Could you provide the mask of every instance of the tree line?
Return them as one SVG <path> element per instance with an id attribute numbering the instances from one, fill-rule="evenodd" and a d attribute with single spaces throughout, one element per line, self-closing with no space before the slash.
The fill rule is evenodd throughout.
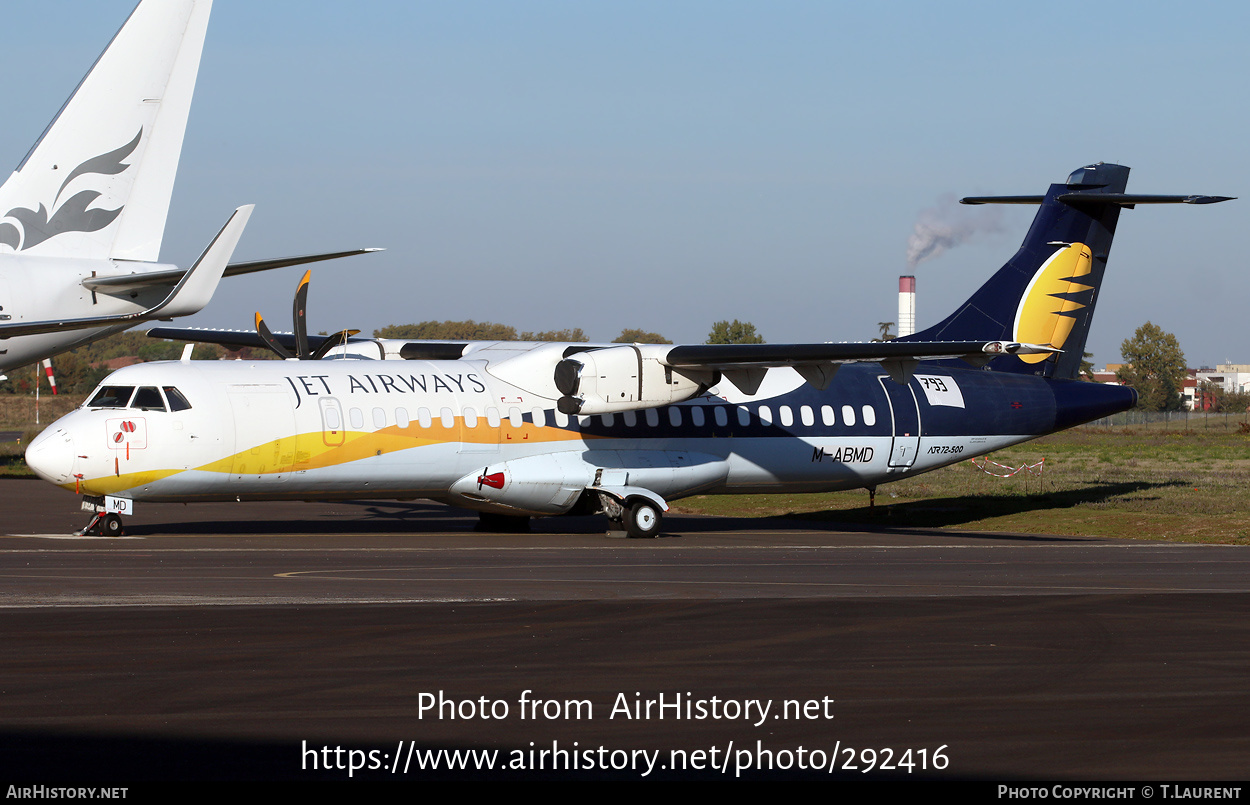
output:
<path id="1" fill-rule="evenodd" d="M 544 331 L 519 331 L 513 326 L 495 323 L 467 320 L 463 321 L 427 321 L 414 324 L 391 325 L 373 330 L 373 336 L 377 338 L 423 340 L 476 341 L 519 341 L 586 342 L 590 340 L 581 328 Z M 753 324 L 736 320 L 731 321 L 723 320 L 714 323 L 705 344 L 738 344 L 765 343 Z M 633 328 L 626 328 L 610 343 L 669 344 L 674 343 L 662 334 Z"/>

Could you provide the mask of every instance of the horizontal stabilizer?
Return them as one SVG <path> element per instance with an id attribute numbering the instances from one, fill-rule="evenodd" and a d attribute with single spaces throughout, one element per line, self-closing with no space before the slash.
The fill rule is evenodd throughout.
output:
<path id="1" fill-rule="evenodd" d="M 1166 195 L 1111 193 L 1070 193 L 1057 195 L 1057 200 L 1063 203 L 1098 204 L 1113 204 L 1130 207 L 1140 204 L 1171 204 L 1175 203 L 1194 204 L 1211 204 L 1235 199 L 1235 197 L 1196 195 Z"/>
<path id="2" fill-rule="evenodd" d="M 1019 196 L 989 196 L 969 197 L 961 198 L 959 203 L 967 205 L 1000 204 L 1039 205 L 1044 201 L 1044 196 L 1040 195 L 1021 195 Z"/>
<path id="3" fill-rule="evenodd" d="M 1057 196 L 1056 201 L 1069 204 L 1113 204 L 1129 207 L 1139 204 L 1170 204 L 1174 203 L 1197 204 L 1211 204 L 1235 199 L 1236 197 L 1197 195 L 1166 195 L 1087 192 L 1083 193 L 1064 193 Z M 1044 199 L 1040 194 L 1026 196 L 993 196 L 967 197 L 960 199 L 960 203 L 969 205 L 992 204 L 1007 204 L 1040 205 Z"/>

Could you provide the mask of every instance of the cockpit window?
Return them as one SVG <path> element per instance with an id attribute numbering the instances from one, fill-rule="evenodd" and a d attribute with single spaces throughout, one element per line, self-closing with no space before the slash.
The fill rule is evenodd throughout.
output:
<path id="1" fill-rule="evenodd" d="M 168 400 L 170 411 L 190 410 L 191 406 L 184 396 L 174 387 L 163 387 L 166 396 Z"/>
<path id="2" fill-rule="evenodd" d="M 148 411 L 165 411 L 166 407 L 163 399 L 158 389 L 154 387 L 140 387 L 135 395 L 130 407 Z"/>
<path id="3" fill-rule="evenodd" d="M 122 408 L 126 407 L 134 391 L 134 386 L 103 386 L 86 405 L 90 408 Z"/>

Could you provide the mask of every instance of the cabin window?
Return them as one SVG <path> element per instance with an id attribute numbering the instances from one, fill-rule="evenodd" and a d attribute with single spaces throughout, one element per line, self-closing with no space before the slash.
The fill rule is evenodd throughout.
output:
<path id="1" fill-rule="evenodd" d="M 146 411 L 165 411 L 166 409 L 164 401 L 158 389 L 154 387 L 140 387 L 136 393 L 130 407 L 140 409 Z"/>
<path id="2" fill-rule="evenodd" d="M 430 428 L 432 425 L 432 412 L 426 407 L 420 407 L 418 410 L 418 422 L 421 428 Z"/>
<path id="3" fill-rule="evenodd" d="M 105 386 L 98 391 L 86 406 L 93 408 L 122 408 L 127 406 L 134 391 L 134 386 Z"/>
<path id="4" fill-rule="evenodd" d="M 396 422 L 398 427 L 402 429 L 408 428 L 411 423 L 406 408 L 396 408 Z"/>
<path id="5" fill-rule="evenodd" d="M 580 428 L 585 428 L 593 424 L 593 416 L 588 415 L 577 417 L 577 421 Z"/>
<path id="6" fill-rule="evenodd" d="M 829 405 L 823 405 L 821 408 L 821 413 L 822 423 L 826 426 L 831 426 L 835 424 L 835 413 L 833 407 Z"/>
<path id="7" fill-rule="evenodd" d="M 758 416 L 762 424 L 767 425 L 772 425 L 772 413 L 770 407 L 766 406 L 760 406 L 758 410 Z"/>
<path id="8" fill-rule="evenodd" d="M 448 407 L 443 407 L 440 411 L 440 418 L 442 427 L 446 429 L 451 429 L 455 427 L 455 421 L 456 419 L 454 411 Z"/>
<path id="9" fill-rule="evenodd" d="M 379 407 L 373 409 L 372 414 L 374 427 L 377 429 L 382 429 L 386 427 L 387 422 L 387 418 L 385 410 Z"/>
<path id="10" fill-rule="evenodd" d="M 800 408 L 800 413 L 802 424 L 805 426 L 810 427 L 814 425 L 814 414 L 813 409 L 809 406 L 805 405 Z"/>
<path id="11" fill-rule="evenodd" d="M 531 414 L 533 423 L 536 427 L 541 428 L 546 426 L 546 420 L 545 411 L 540 408 L 533 408 Z"/>
<path id="12" fill-rule="evenodd" d="M 612 413 L 605 413 L 601 415 L 601 421 L 602 425 L 606 427 L 610 427 L 614 425 L 615 415 Z"/>
<path id="13" fill-rule="evenodd" d="M 739 425 L 744 426 L 750 426 L 750 411 L 745 407 L 739 407 L 737 416 Z"/>
<path id="14" fill-rule="evenodd" d="M 336 432 L 341 429 L 341 424 L 340 413 L 337 407 L 327 406 L 322 409 L 325 420 L 325 429 L 329 431 Z"/>
<path id="15" fill-rule="evenodd" d="M 630 410 L 623 413 L 623 422 L 625 426 L 631 428 L 637 426 L 637 416 L 635 411 Z"/>
<path id="16" fill-rule="evenodd" d="M 509 409 L 508 416 L 512 426 L 515 428 L 521 428 L 524 424 L 523 419 L 523 415 L 520 409 L 515 407 Z"/>
<path id="17" fill-rule="evenodd" d="M 501 421 L 500 413 L 497 408 L 491 406 L 486 409 L 486 414 L 488 426 L 492 428 L 499 428 Z"/>
<path id="18" fill-rule="evenodd" d="M 464 427 L 469 429 L 476 428 L 478 421 L 478 416 L 474 408 L 470 407 L 464 409 L 463 415 L 464 419 Z"/>
<path id="19" fill-rule="evenodd" d="M 362 410 L 358 408 L 350 408 L 349 415 L 350 423 L 352 428 L 359 430 L 363 429 L 364 425 L 364 419 Z"/>
<path id="20" fill-rule="evenodd" d="M 185 410 L 189 410 L 191 406 L 184 396 L 174 387 L 164 387 L 164 392 L 169 404 L 169 410 L 175 412 Z"/>
<path id="21" fill-rule="evenodd" d="M 843 421 L 846 426 L 854 426 L 856 421 L 854 409 L 851 405 L 844 405 L 842 408 Z"/>
<path id="22" fill-rule="evenodd" d="M 569 416 L 566 414 L 557 410 L 553 412 L 553 418 L 557 427 L 563 428 L 568 426 L 569 422 Z"/>
<path id="23" fill-rule="evenodd" d="M 681 409 L 677 407 L 669 407 L 669 420 L 671 425 L 675 427 L 681 426 L 682 420 Z"/>
<path id="24" fill-rule="evenodd" d="M 867 426 L 873 426 L 876 422 L 876 418 L 875 409 L 870 405 L 864 405 L 861 410 L 864 424 Z"/>
<path id="25" fill-rule="evenodd" d="M 714 415 L 716 424 L 723 427 L 728 424 L 728 418 L 725 406 L 717 406 L 714 410 Z"/>
<path id="26" fill-rule="evenodd" d="M 705 423 L 705 416 L 703 408 L 700 406 L 695 406 L 690 409 L 692 424 L 696 427 L 702 427 Z"/>
<path id="27" fill-rule="evenodd" d="M 781 406 L 779 410 L 780 418 L 782 426 L 788 427 L 793 425 L 794 421 L 792 410 L 789 406 Z"/>
<path id="28" fill-rule="evenodd" d="M 659 423 L 658 411 L 652 407 L 645 410 L 645 419 L 647 427 L 657 427 Z"/>

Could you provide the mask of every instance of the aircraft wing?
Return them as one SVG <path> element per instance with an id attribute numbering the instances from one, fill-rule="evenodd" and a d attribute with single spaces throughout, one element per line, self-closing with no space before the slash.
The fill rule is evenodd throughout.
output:
<path id="1" fill-rule="evenodd" d="M 753 365 L 762 368 L 824 363 L 881 362 L 896 360 L 931 360 L 957 358 L 991 358 L 1001 354 L 1028 354 L 1034 352 L 1059 352 L 1054 349 L 1036 345 L 999 341 L 921 342 L 890 340 L 892 341 L 807 344 L 779 344 L 680 345 L 670 348 L 661 363 L 678 368 L 712 368 L 724 370 Z"/>
<path id="2" fill-rule="evenodd" d="M 893 340 L 892 341 L 806 344 L 681 345 L 671 348 L 658 362 L 675 369 L 721 371 L 742 390 L 752 394 L 757 390 L 767 368 L 792 367 L 818 390 L 827 387 L 838 367 L 845 363 L 878 362 L 896 382 L 906 383 L 920 361 L 960 358 L 978 367 L 1003 354 L 1057 353 L 1061 350 L 1040 345 L 998 341 L 920 342 Z"/>
<path id="3" fill-rule="evenodd" d="M 0 339 L 19 336 L 70 330 L 89 329 L 131 325 L 147 319 L 190 315 L 202 309 L 212 297 L 253 209 L 252 204 L 237 209 L 191 268 L 187 269 L 166 298 L 148 309 L 128 314 L 30 322 L 0 323 Z"/>
<path id="4" fill-rule="evenodd" d="M 151 272 L 139 272 L 120 275 L 91 277 L 83 280 L 81 284 L 89 290 L 113 293 L 148 287 L 177 284 L 186 273 L 188 269 L 170 269 Z M 227 265 L 223 276 L 233 276 L 297 265 L 335 259 L 384 250 L 374 247 L 292 257 L 239 262 Z"/>

